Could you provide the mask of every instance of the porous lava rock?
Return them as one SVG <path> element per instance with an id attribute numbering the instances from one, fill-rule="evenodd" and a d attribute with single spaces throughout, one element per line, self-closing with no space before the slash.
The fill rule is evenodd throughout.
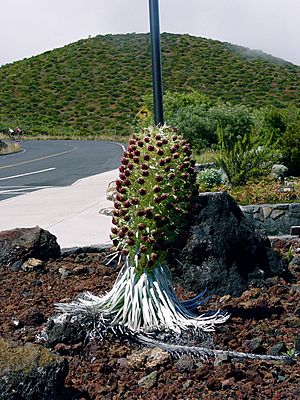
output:
<path id="1" fill-rule="evenodd" d="M 45 261 L 51 259 L 56 259 L 60 257 L 60 247 L 57 242 L 55 236 L 48 231 L 37 226 L 32 228 L 18 228 L 0 232 L 0 267 L 14 266 L 16 269 L 20 268 L 24 262 L 30 258 L 34 258 Z"/>
<path id="2" fill-rule="evenodd" d="M 196 292 L 200 292 L 206 289 L 211 293 L 221 295 L 230 294 L 236 296 L 241 294 L 251 284 L 260 285 L 266 277 L 283 274 L 285 269 L 284 264 L 278 254 L 271 247 L 268 237 L 259 232 L 243 214 L 235 200 L 225 192 L 200 193 L 193 221 L 189 231 L 187 241 L 179 256 L 179 262 L 175 270 L 175 274 L 186 289 Z"/>
<path id="3" fill-rule="evenodd" d="M 1 359 L 0 364 L 0 400 L 61 400 L 64 389 L 64 382 L 68 372 L 68 367 L 66 362 L 62 357 L 54 355 L 48 350 L 40 346 L 34 345 L 27 345 L 23 346 L 0 338 Z"/>

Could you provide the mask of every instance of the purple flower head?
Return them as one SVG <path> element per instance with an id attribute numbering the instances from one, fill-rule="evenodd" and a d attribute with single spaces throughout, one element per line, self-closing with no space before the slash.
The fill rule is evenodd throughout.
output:
<path id="1" fill-rule="evenodd" d="M 124 202 L 123 205 L 126 209 L 127 208 L 131 207 L 131 202 L 128 200 Z"/>
<path id="2" fill-rule="evenodd" d="M 131 246 L 135 244 L 135 240 L 132 238 L 128 238 L 126 241 L 127 244 Z"/>
<path id="3" fill-rule="evenodd" d="M 138 191 L 141 196 L 144 196 L 147 192 L 144 188 L 140 188 Z"/>
<path id="4" fill-rule="evenodd" d="M 141 177 L 140 176 L 137 180 L 138 183 L 142 185 L 143 184 L 145 183 L 145 179 Z"/>
<path id="5" fill-rule="evenodd" d="M 120 209 L 121 207 L 121 203 L 116 201 L 114 203 L 114 208 L 116 209 Z"/>
<path id="6" fill-rule="evenodd" d="M 147 246 L 143 245 L 141 246 L 140 247 L 140 252 L 142 253 L 146 253 L 148 249 Z"/>
<path id="7" fill-rule="evenodd" d="M 118 226 L 118 220 L 117 219 L 113 217 L 112 220 L 112 224 Z"/>
<path id="8" fill-rule="evenodd" d="M 116 189 L 117 192 L 122 194 L 126 194 L 126 189 L 123 187 L 117 186 Z"/>
<path id="9" fill-rule="evenodd" d="M 130 185 L 130 181 L 127 179 L 126 178 L 123 182 L 123 185 L 129 187 Z"/>
<path id="10" fill-rule="evenodd" d="M 146 209 L 145 212 L 146 218 L 150 219 L 153 218 L 153 213 L 151 209 Z"/>
<path id="11" fill-rule="evenodd" d="M 126 165 L 130 162 L 129 161 L 127 158 L 123 157 L 121 159 L 121 164 Z"/>

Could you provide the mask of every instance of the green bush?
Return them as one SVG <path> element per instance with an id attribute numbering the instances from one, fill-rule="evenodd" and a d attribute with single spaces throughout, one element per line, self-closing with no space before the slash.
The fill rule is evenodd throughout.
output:
<path id="1" fill-rule="evenodd" d="M 255 123 L 255 119 L 251 110 L 244 106 L 234 106 L 219 103 L 212 106 L 210 102 L 204 102 L 185 106 L 183 105 L 178 111 L 171 116 L 169 122 L 173 125 L 178 127 L 181 134 L 189 141 L 196 152 L 199 152 L 203 149 L 217 144 L 218 138 L 217 132 L 218 126 L 222 127 L 224 134 L 232 145 L 238 137 L 242 134 L 250 133 L 254 127 Z"/>
<path id="2" fill-rule="evenodd" d="M 300 119 L 296 122 L 295 122 L 289 126 L 280 141 L 280 146 L 282 153 L 282 160 L 284 165 L 287 166 L 289 175 L 300 176 Z"/>
<path id="3" fill-rule="evenodd" d="M 250 178 L 267 175 L 271 170 L 272 166 L 280 160 L 280 154 L 278 150 L 276 150 L 276 143 L 272 143 L 272 138 L 265 138 L 262 143 L 262 139 L 257 131 L 253 131 L 244 135 L 239 137 L 233 145 L 232 143 L 224 133 L 223 129 L 219 126 L 218 133 L 218 138 L 220 150 L 219 154 L 216 159 L 217 166 L 223 169 L 227 176 L 229 183 L 233 186 L 244 185 Z"/>
<path id="4" fill-rule="evenodd" d="M 223 174 L 221 170 L 218 170 L 214 168 L 206 168 L 198 173 L 197 178 L 197 182 L 199 186 L 200 190 L 208 190 L 216 186 L 218 186 L 224 183 Z"/>

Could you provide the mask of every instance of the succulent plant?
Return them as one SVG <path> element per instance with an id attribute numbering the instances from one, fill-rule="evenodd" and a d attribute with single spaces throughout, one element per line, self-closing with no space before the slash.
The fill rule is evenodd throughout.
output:
<path id="1" fill-rule="evenodd" d="M 124 329 L 130 332 L 145 334 L 157 331 L 171 331 L 178 334 L 184 330 L 197 332 L 213 330 L 214 324 L 224 322 L 228 317 L 225 313 L 217 312 L 198 316 L 193 312 L 201 303 L 202 294 L 191 300 L 182 302 L 176 297 L 167 263 L 168 250 L 175 246 L 188 220 L 193 199 L 197 194 L 195 165 L 189 144 L 173 128 L 165 126 L 148 128 L 130 138 L 127 149 L 122 157 L 116 187 L 118 193 L 115 198 L 113 224 L 111 236 L 115 249 L 112 258 L 122 258 L 124 265 L 111 291 L 102 297 L 86 293 L 70 304 L 57 303 L 57 308 L 67 315 L 78 316 L 82 318 L 92 317 L 96 325 Z"/>

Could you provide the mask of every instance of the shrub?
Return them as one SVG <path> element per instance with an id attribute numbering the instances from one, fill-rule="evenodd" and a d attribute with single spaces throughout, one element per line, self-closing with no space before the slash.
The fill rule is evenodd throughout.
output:
<path id="1" fill-rule="evenodd" d="M 207 190 L 224 183 L 224 175 L 221 170 L 219 170 L 212 168 L 206 168 L 198 173 L 197 178 L 197 182 L 199 186 L 200 190 Z"/>
<path id="2" fill-rule="evenodd" d="M 271 169 L 271 173 L 274 177 L 278 179 L 282 179 L 287 171 L 288 169 L 285 165 L 281 164 L 274 164 Z"/>
<path id="3" fill-rule="evenodd" d="M 251 132 L 255 124 L 255 119 L 250 110 L 243 106 L 232 106 L 223 104 L 219 104 L 208 107 L 207 103 L 192 105 L 182 108 L 171 118 L 171 123 L 178 126 L 180 132 L 191 144 L 194 150 L 198 152 L 207 147 L 214 146 L 218 143 L 218 126 L 221 126 L 227 142 L 233 144 L 238 137 L 242 134 L 247 134 Z"/>
<path id="4" fill-rule="evenodd" d="M 283 163 L 288 167 L 289 175 L 300 176 L 300 117 L 299 120 L 289 125 L 280 142 L 280 146 L 282 153 L 282 159 Z"/>
<path id="5" fill-rule="evenodd" d="M 275 149 L 276 143 L 272 143 L 271 138 L 265 139 L 262 146 L 262 139 L 254 130 L 249 134 L 245 134 L 241 137 L 238 138 L 234 144 L 232 144 L 231 139 L 227 140 L 228 136 L 224 135 L 223 129 L 219 127 L 218 134 L 220 152 L 216 159 L 217 166 L 223 169 L 228 178 L 228 182 L 233 186 L 244 185 L 250 178 L 267 175 L 271 171 L 271 167 L 279 160 L 280 156 L 279 151 Z"/>

